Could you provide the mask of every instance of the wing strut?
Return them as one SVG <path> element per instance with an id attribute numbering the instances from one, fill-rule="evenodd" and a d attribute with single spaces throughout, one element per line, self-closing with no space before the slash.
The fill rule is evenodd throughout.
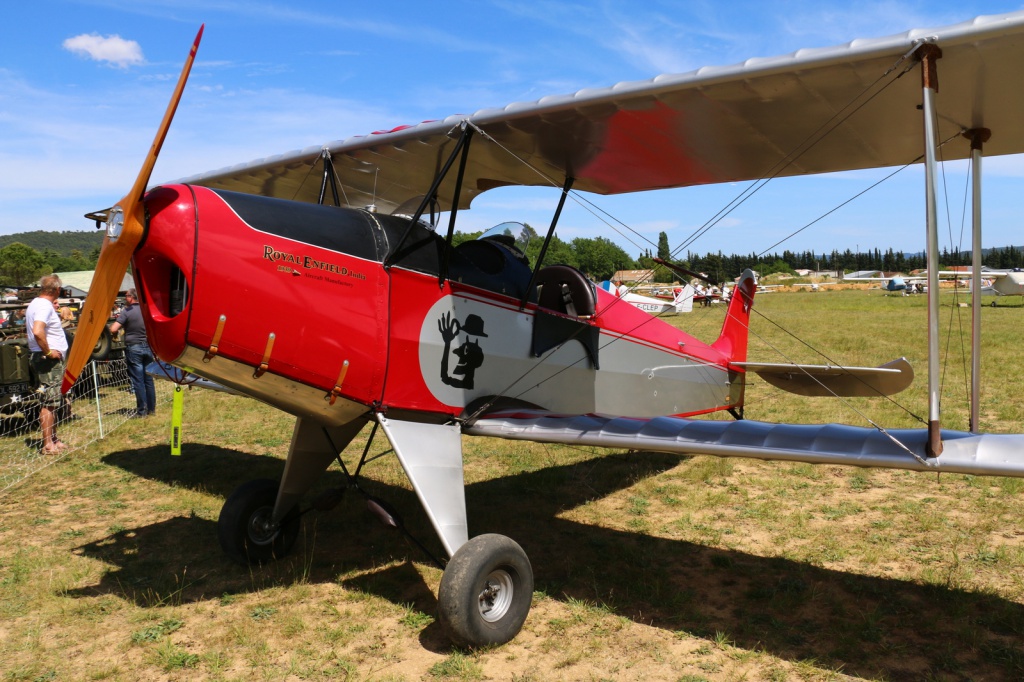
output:
<path id="1" fill-rule="evenodd" d="M 979 420 L 981 367 L 980 368 L 981 310 L 982 228 L 981 215 L 981 205 L 982 151 L 983 145 L 991 137 L 991 131 L 985 127 L 967 131 L 963 134 L 971 141 L 972 216 L 972 329 L 970 414 L 969 427 L 971 432 L 977 432 L 980 428 Z"/>
<path id="2" fill-rule="evenodd" d="M 453 196 L 448 229 L 445 242 L 447 247 L 445 250 L 439 274 L 439 287 L 443 286 L 443 283 L 447 277 L 451 252 L 451 246 L 464 176 L 471 140 L 472 128 L 465 126 L 463 130 L 463 135 L 460 141 L 466 140 L 462 147 L 462 152 Z"/>
<path id="3" fill-rule="evenodd" d="M 567 175 L 558 204 L 536 262 L 531 274 L 531 278 L 520 302 L 520 310 L 524 309 L 529 298 L 530 293 L 533 289 L 538 273 L 541 268 L 545 256 L 568 194 L 571 189 L 574 182 L 574 177 Z"/>
<path id="4" fill-rule="evenodd" d="M 928 376 L 929 398 L 928 435 L 926 452 L 929 457 L 938 457 L 943 450 L 940 422 L 939 308 L 939 261 L 936 200 L 937 166 L 936 160 L 937 134 L 935 97 L 938 89 L 937 67 L 936 62 L 942 55 L 941 49 L 932 44 L 925 44 L 919 51 L 922 69 L 923 113 L 924 130 L 926 219 L 927 231 L 928 297 Z"/>
<path id="5" fill-rule="evenodd" d="M 460 125 L 462 132 L 455 146 L 441 170 L 437 173 L 429 190 L 424 196 L 401 239 L 383 264 L 386 269 L 392 267 L 401 255 L 401 250 L 413 229 L 424 213 L 428 205 L 434 198 L 440 185 L 446 176 L 455 160 L 463 150 L 468 145 L 472 135 L 472 128 L 464 122 Z M 453 219 L 449 226 L 448 243 L 450 244 L 451 237 L 454 225 L 454 214 L 457 210 L 458 200 L 458 189 L 452 211 Z M 462 155 L 462 167 L 464 168 L 468 151 Z"/>
<path id="6" fill-rule="evenodd" d="M 318 200 L 318 204 L 323 205 L 327 186 L 329 182 L 332 193 L 335 207 L 341 207 L 340 198 L 337 183 L 337 175 L 329 149 L 325 147 L 320 154 L 324 165 L 323 176 Z"/>

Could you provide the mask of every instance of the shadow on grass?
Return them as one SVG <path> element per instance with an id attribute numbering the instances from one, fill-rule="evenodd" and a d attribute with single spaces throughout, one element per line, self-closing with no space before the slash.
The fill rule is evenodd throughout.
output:
<path id="1" fill-rule="evenodd" d="M 643 624 L 766 652 L 794 662 L 811 659 L 853 675 L 899 679 L 964 674 L 981 678 L 1020 678 L 1024 673 L 1024 606 L 993 595 L 836 571 L 801 563 L 574 522 L 559 518 L 559 513 L 675 467 L 680 458 L 661 454 L 611 455 L 473 484 L 466 489 L 471 535 L 494 531 L 516 539 L 531 558 L 538 590 L 558 599 L 572 599 L 610 607 L 615 613 Z M 300 582 L 335 582 L 433 615 L 437 601 L 410 561 L 425 559 L 402 535 L 383 528 L 365 509 L 360 495 L 350 492 L 333 512 L 307 515 L 293 554 L 265 567 L 242 568 L 228 561 L 219 550 L 215 522 L 193 516 L 122 531 L 78 550 L 115 566 L 96 585 L 78 590 L 78 594 L 114 593 L 145 606 L 190 602 Z M 110 454 L 105 462 L 145 477 L 226 497 L 243 479 L 281 476 L 283 461 L 209 446 L 186 446 L 181 457 L 171 458 L 162 447 Z M 444 555 L 412 491 L 364 479 L 366 489 L 391 503 L 407 521 L 410 531 L 438 555 Z M 435 623 L 420 638 L 427 649 L 445 650 L 448 646 Z M 341 485 L 341 473 L 329 472 L 323 478 L 324 486 Z"/>

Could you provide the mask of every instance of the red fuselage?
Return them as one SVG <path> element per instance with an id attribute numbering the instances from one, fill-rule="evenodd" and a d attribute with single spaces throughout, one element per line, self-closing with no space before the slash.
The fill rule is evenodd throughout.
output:
<path id="1" fill-rule="evenodd" d="M 702 413 L 742 404 L 742 374 L 728 371 L 728 362 L 746 359 L 746 330 L 725 330 L 721 339 L 710 347 L 602 291 L 579 294 L 590 282 L 573 282 L 578 296 L 591 298 L 592 315 L 573 309 L 548 311 L 542 298 L 539 316 L 536 294 L 525 296 L 531 272 L 519 254 L 503 245 L 475 243 L 447 251 L 444 240 L 419 224 L 402 240 L 410 221 L 404 218 L 177 185 L 154 189 L 147 195 L 148 231 L 132 260 L 151 344 L 156 356 L 301 416 L 341 424 L 370 407 L 420 413 L 438 420 L 461 414 L 467 406 L 496 396 L 557 412 L 619 414 L 629 416 Z"/>

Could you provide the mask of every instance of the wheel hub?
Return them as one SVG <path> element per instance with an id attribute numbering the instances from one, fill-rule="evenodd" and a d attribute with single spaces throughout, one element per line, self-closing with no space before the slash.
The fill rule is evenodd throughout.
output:
<path id="1" fill-rule="evenodd" d="M 248 525 L 248 537 L 254 544 L 261 545 L 266 545 L 272 543 L 277 534 L 279 529 L 279 525 L 272 522 L 272 508 L 266 507 L 255 511 L 250 518 Z"/>
<path id="2" fill-rule="evenodd" d="M 485 580 L 483 589 L 480 593 L 478 599 L 478 605 L 481 617 L 488 622 L 496 622 L 507 614 L 511 605 L 514 592 L 514 587 L 512 578 L 508 572 L 501 568 L 490 573 Z"/>

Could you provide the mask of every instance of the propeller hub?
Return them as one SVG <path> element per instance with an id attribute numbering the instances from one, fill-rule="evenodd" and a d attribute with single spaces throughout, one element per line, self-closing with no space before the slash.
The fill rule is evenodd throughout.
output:
<path id="1" fill-rule="evenodd" d="M 116 241 L 119 237 L 124 227 L 124 210 L 119 206 L 115 206 L 109 210 L 106 223 L 106 234 L 110 241 Z"/>

